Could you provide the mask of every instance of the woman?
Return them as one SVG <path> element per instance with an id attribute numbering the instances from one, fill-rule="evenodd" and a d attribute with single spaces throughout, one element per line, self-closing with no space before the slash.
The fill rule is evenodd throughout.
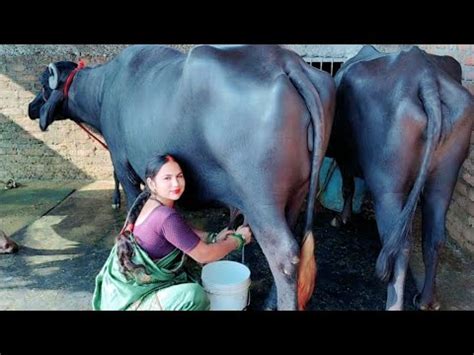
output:
<path id="1" fill-rule="evenodd" d="M 199 270 L 196 263 L 190 263 L 186 255 L 199 263 L 207 263 L 221 259 L 235 249 L 240 249 L 251 240 L 251 230 L 247 227 L 239 227 L 236 232 L 225 229 L 218 233 L 208 233 L 191 229 L 173 207 L 175 201 L 179 199 L 184 192 L 185 182 L 182 170 L 174 158 L 169 155 L 160 155 L 152 158 L 145 169 L 146 188 L 137 198 L 130 210 L 125 221 L 125 227 L 121 232 L 105 264 L 96 278 L 96 285 L 93 297 L 93 310 L 123 310 L 127 309 L 140 310 L 209 310 L 209 299 L 199 283 Z"/>

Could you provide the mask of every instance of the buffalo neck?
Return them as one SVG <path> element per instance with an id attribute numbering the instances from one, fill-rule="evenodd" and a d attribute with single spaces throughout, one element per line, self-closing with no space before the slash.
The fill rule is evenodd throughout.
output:
<path id="1" fill-rule="evenodd" d="M 66 101 L 66 106 L 67 114 L 72 120 L 90 125 L 101 132 L 100 111 L 101 113 L 101 98 L 104 79 L 104 71 L 102 66 L 97 68 L 87 68 L 79 71 L 76 75 L 69 89 L 68 97 Z"/>

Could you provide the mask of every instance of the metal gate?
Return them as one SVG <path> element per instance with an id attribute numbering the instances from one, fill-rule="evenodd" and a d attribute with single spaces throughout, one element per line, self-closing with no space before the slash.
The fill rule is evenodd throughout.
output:
<path id="1" fill-rule="evenodd" d="M 303 57 L 303 60 L 307 63 L 316 68 L 327 72 L 332 76 L 334 77 L 337 72 L 342 65 L 344 63 L 341 61 L 337 61 L 333 59 L 335 58 L 321 57 Z"/>

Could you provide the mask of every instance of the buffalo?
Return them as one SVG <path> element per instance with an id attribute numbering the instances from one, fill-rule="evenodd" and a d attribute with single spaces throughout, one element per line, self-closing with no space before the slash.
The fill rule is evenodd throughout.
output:
<path id="1" fill-rule="evenodd" d="M 228 206 L 244 215 L 267 259 L 276 284 L 279 309 L 303 309 L 313 290 L 316 272 L 312 223 L 319 170 L 329 141 L 335 106 L 335 85 L 332 76 L 308 65 L 293 51 L 277 46 L 196 46 L 187 54 L 166 46 L 129 46 L 110 62 L 94 67 L 79 68 L 76 63 L 63 61 L 50 64 L 41 77 L 42 90 L 29 105 L 29 118 L 40 120 L 40 128 L 44 131 L 53 121 L 67 118 L 88 124 L 101 132 L 109 148 L 114 169 L 126 195 L 128 209 L 140 192 L 140 184 L 143 180 L 146 161 L 156 152 L 169 152 L 180 161 L 188 183 L 182 203 L 202 205 L 212 202 Z M 303 248 L 299 246 L 292 231 L 307 194 L 308 198 Z"/>
<path id="2" fill-rule="evenodd" d="M 421 309 L 438 309 L 440 305 L 436 298 L 435 283 L 439 252 L 445 241 L 445 218 L 460 168 L 469 151 L 471 133 L 473 128 L 474 104 L 473 96 L 461 85 L 461 66 L 453 57 L 432 55 L 416 47 L 398 53 L 384 54 L 369 46 L 364 46 L 357 55 L 344 63 L 335 78 L 337 88 L 336 101 L 336 111 L 328 155 L 335 157 L 343 177 L 344 207 L 340 219 L 344 224 L 350 219 L 355 176 L 363 178 L 374 201 L 375 216 L 382 246 L 376 265 L 376 273 L 383 281 L 388 281 L 386 310 L 399 310 L 403 308 L 405 279 L 411 247 L 411 226 L 419 199 L 422 211 L 422 245 L 425 274 L 424 286 L 420 294 L 416 296 L 414 302 Z"/>

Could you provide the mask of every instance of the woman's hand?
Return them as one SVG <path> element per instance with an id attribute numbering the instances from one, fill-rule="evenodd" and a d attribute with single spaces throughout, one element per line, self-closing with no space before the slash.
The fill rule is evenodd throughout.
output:
<path id="1" fill-rule="evenodd" d="M 234 231 L 226 228 L 225 228 L 219 232 L 216 238 L 216 242 L 227 239 L 227 238 L 229 235 L 234 233 Z"/>
<path id="2" fill-rule="evenodd" d="M 250 226 L 239 226 L 235 232 L 235 233 L 240 234 L 242 235 L 245 241 L 245 245 L 246 245 L 252 241 L 252 233 L 249 227 Z"/>

